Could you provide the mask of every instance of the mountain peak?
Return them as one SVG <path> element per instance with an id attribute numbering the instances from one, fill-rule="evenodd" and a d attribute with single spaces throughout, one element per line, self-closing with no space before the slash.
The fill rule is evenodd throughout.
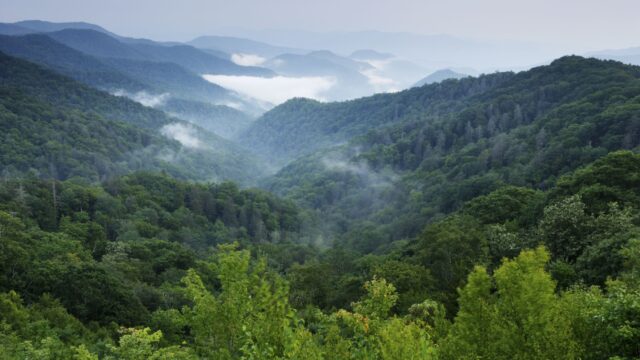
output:
<path id="1" fill-rule="evenodd" d="M 63 22 L 59 23 L 39 20 L 25 20 L 14 23 L 13 25 L 19 26 L 24 28 L 39 32 L 50 32 L 62 30 L 67 29 L 79 29 L 92 30 L 107 34 L 112 34 L 101 26 L 85 22 Z"/>
<path id="2" fill-rule="evenodd" d="M 414 86 L 415 87 L 441 82 L 445 80 L 452 79 L 459 79 L 464 78 L 469 76 L 469 75 L 457 72 L 447 68 L 448 69 L 444 69 L 438 70 L 417 82 Z"/>

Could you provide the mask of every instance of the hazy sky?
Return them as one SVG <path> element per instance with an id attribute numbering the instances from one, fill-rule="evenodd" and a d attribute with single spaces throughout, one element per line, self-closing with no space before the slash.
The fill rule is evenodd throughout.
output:
<path id="1" fill-rule="evenodd" d="M 362 30 L 401 31 L 429 34 L 448 34 L 479 39 L 511 39 L 572 46 L 584 50 L 636 46 L 640 46 L 640 0 L 634 0 L 384 0 L 174 0 L 0 0 L 0 21 L 7 22 L 28 19 L 41 19 L 53 21 L 86 21 L 99 24 L 119 34 L 163 40 L 187 40 L 199 35 L 216 33 L 220 28 L 231 27 L 285 29 L 298 29 L 316 31 Z"/>

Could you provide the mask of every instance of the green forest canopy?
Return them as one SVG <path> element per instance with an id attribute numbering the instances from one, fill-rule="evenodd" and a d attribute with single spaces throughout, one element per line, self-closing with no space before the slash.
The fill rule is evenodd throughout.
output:
<path id="1" fill-rule="evenodd" d="M 447 112 L 416 107 L 426 118 L 398 115 L 398 123 L 365 130 L 347 144 L 298 159 L 265 184 L 285 198 L 257 189 L 241 189 L 232 182 L 192 183 L 163 168 L 103 171 L 129 159 L 126 154 L 160 139 L 142 111 L 137 121 L 121 122 L 83 108 L 106 101 L 127 114 L 122 105 L 138 106 L 88 89 L 37 67 L 3 56 L 4 63 L 16 62 L 20 77 L 1 73 L 15 83 L 4 86 L 0 113 L 5 139 L 1 158 L 6 170 L 0 182 L 0 345 L 4 359 L 151 359 L 242 358 L 265 359 L 640 359 L 640 184 L 638 68 L 572 57 L 524 73 L 490 75 L 484 87 L 470 79 L 412 90 L 406 94 L 373 97 L 382 103 L 422 92 L 442 99 Z M 31 76 L 50 78 L 52 86 L 32 87 Z M 77 91 L 56 96 L 55 86 Z M 358 101 L 330 106 L 348 107 Z M 104 158 L 103 166 L 90 161 Z"/>

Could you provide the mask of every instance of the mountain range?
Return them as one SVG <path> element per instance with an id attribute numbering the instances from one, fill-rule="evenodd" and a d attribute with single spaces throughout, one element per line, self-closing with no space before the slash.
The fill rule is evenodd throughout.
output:
<path id="1" fill-rule="evenodd" d="M 242 96 L 203 79 L 199 74 L 208 73 L 260 76 L 274 76 L 272 72 L 264 68 L 240 66 L 227 59 L 216 56 L 187 45 L 163 44 L 120 37 L 94 25 L 82 23 L 63 23 L 59 24 L 35 21 L 16 24 L 7 24 L 5 34 L 0 39 L 0 51 L 42 64 L 88 85 L 97 87 L 106 91 L 135 99 L 145 98 L 187 100 L 202 103 L 198 105 L 201 116 L 203 109 L 210 109 L 210 113 L 206 115 L 208 123 L 219 121 L 227 124 L 234 119 L 253 117 L 264 111 L 262 107 Z M 193 119 L 189 113 L 182 114 L 174 110 L 171 115 Z M 21 26 L 29 31 L 11 31 Z M 154 101 L 155 106 L 161 106 L 164 101 Z M 224 132 L 224 136 L 229 136 L 234 132 Z M 241 129 L 242 124 L 235 127 Z"/>
<path id="2" fill-rule="evenodd" d="M 188 44 L 128 38 L 91 24 L 28 21 L 0 25 L 0 280 L 0 347 L 3 359 L 410 359 L 637 359 L 640 334 L 640 67 L 617 61 L 569 55 L 523 71 L 503 71 L 471 76 L 451 62 L 477 55 L 481 64 L 496 47 L 443 36 L 377 33 L 275 34 L 279 45 L 223 36 L 199 38 Z M 630 60 L 636 48 L 597 55 Z M 430 53 L 431 64 L 448 63 L 432 68 L 407 56 Z M 246 95 L 260 85 L 274 102 Z"/>
<path id="3" fill-rule="evenodd" d="M 288 164 L 264 184 L 271 191 L 296 200 L 302 206 L 313 208 L 328 220 L 329 238 L 344 231 L 343 240 L 358 242 L 362 233 L 377 233 L 379 246 L 386 246 L 390 240 L 415 236 L 430 221 L 457 209 L 466 201 L 507 184 L 544 189 L 552 185 L 558 176 L 612 151 L 640 147 L 640 68 L 615 62 L 575 57 L 562 57 L 551 64 L 520 73 L 499 73 L 422 86 L 394 94 L 385 94 L 343 103 L 325 104 L 302 100 L 293 100 L 272 110 L 256 121 L 244 134 L 245 142 L 253 141 L 257 154 L 267 154 L 270 160 Z M 370 247 L 362 251 L 375 251 Z"/>
<path id="4" fill-rule="evenodd" d="M 595 52 L 591 52 L 586 55 L 591 56 L 598 58 L 603 59 L 617 60 L 624 63 L 636 65 L 640 65 L 640 47 L 631 47 L 633 48 L 620 49 L 608 50 L 604 50 Z"/>
<path id="5" fill-rule="evenodd" d="M 450 79 L 461 79 L 470 75 L 468 75 L 457 72 L 450 69 L 443 69 L 435 72 L 429 75 L 417 82 L 417 83 L 413 85 L 417 87 L 427 85 L 434 83 L 438 83 Z"/>
<path id="6" fill-rule="evenodd" d="M 32 171 L 40 175 L 63 179 L 78 177 L 99 181 L 135 170 L 147 170 L 165 171 L 178 178 L 200 180 L 218 180 L 231 179 L 241 182 L 250 183 L 258 178 L 261 168 L 248 153 L 236 145 L 202 129 L 181 120 L 167 116 L 164 112 L 143 106 L 131 100 L 88 87 L 71 79 L 34 64 L 0 53 L 1 66 L 0 75 L 2 96 L 3 160 L 1 166 L 6 175 L 16 176 Z"/>
<path id="7" fill-rule="evenodd" d="M 449 67 L 470 67 L 482 72 L 492 72 L 496 70 L 507 70 L 528 67 L 534 64 L 544 63 L 563 54 L 561 49 L 549 45 L 514 41 L 488 41 L 469 39 L 443 34 L 422 34 L 402 32 L 356 31 L 314 32 L 310 31 L 267 29 L 254 30 L 242 28 L 220 29 L 221 34 L 225 35 L 248 38 L 260 41 L 276 43 L 286 47 L 308 49 L 325 49 L 341 54 L 348 54 L 361 49 L 371 49 L 390 53 L 402 59 L 409 60 L 423 67 L 434 70 Z"/>

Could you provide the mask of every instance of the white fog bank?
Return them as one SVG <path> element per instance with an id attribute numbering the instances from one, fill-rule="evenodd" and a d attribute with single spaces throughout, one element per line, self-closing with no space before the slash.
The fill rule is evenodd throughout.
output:
<path id="1" fill-rule="evenodd" d="M 259 66 L 267 60 L 265 58 L 254 54 L 249 54 L 235 53 L 231 55 L 231 60 L 235 63 L 242 66 Z"/>
<path id="2" fill-rule="evenodd" d="M 198 138 L 197 134 L 198 130 L 190 125 L 179 123 L 173 123 L 165 125 L 161 129 L 161 133 L 167 137 L 171 139 L 175 140 L 181 143 L 184 147 L 198 149 L 203 147 L 202 142 Z"/>
<path id="3" fill-rule="evenodd" d="M 337 81 L 331 77 L 289 77 L 279 76 L 268 78 L 249 76 L 215 75 L 202 75 L 208 81 L 256 99 L 268 102 L 276 105 L 284 102 L 289 99 L 296 97 L 304 97 L 319 100 L 325 100 L 322 94 L 332 88 Z"/>
<path id="4" fill-rule="evenodd" d="M 145 91 L 141 91 L 133 93 L 124 90 L 120 89 L 112 92 L 113 95 L 122 97 L 126 97 L 143 105 L 149 107 L 154 107 L 162 106 L 170 97 L 170 93 L 156 94 L 152 94 Z"/>

